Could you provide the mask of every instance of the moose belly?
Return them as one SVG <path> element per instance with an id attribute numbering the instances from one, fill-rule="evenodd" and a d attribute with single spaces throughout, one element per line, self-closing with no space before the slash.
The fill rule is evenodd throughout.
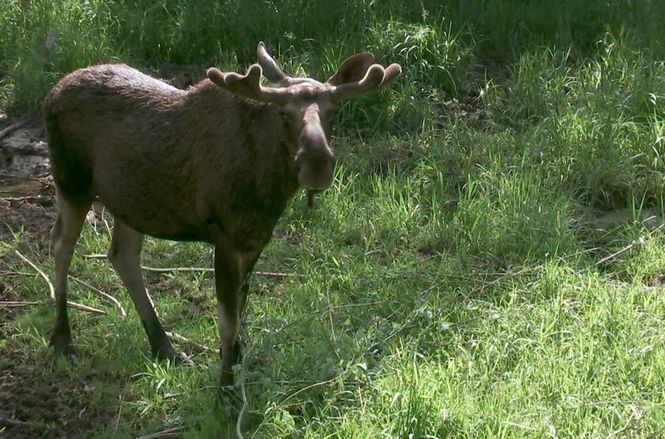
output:
<path id="1" fill-rule="evenodd" d="M 169 192 L 149 191 L 123 191 L 115 190 L 109 191 L 99 188 L 97 192 L 103 204 L 112 215 L 130 227 L 144 234 L 159 238 L 180 241 L 209 241 L 206 232 L 201 226 L 189 201 L 173 194 L 169 197 Z"/>

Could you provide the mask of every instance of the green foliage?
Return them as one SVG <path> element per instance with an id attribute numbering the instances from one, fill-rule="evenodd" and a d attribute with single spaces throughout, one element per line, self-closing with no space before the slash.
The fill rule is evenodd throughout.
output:
<path id="1" fill-rule="evenodd" d="M 245 366 L 236 372 L 247 386 L 246 436 L 265 437 L 661 437 L 664 430 L 665 356 L 663 346 L 665 236 L 662 229 L 665 121 L 665 48 L 661 35 L 663 2 L 549 1 L 486 0 L 473 2 L 336 0 L 324 2 L 269 0 L 260 2 L 163 0 L 11 1 L 0 3 L 0 97 L 3 103 L 34 111 L 51 85 L 65 72 L 90 63 L 118 60 L 166 73 L 173 64 L 197 73 L 210 64 L 241 72 L 255 61 L 255 46 L 262 39 L 288 71 L 326 79 L 349 54 L 370 49 L 380 63 L 400 62 L 404 73 L 389 89 L 342 104 L 332 145 L 338 158 L 334 186 L 317 198 L 318 209 L 307 210 L 302 195 L 292 202 L 256 269 L 290 274 L 286 278 L 255 277 L 245 333 Z M 122 378 L 94 382 L 102 390 L 97 405 L 112 405 L 119 420 L 84 434 L 99 437 L 134 436 L 177 424 L 185 425 L 185 437 L 217 437 L 234 428 L 213 401 L 219 369 L 216 352 L 194 354 L 195 367 L 177 367 L 151 362 L 141 324 L 133 315 L 119 320 L 109 305 L 81 285 L 71 284 L 75 300 L 110 311 L 106 316 L 71 313 L 80 360 L 70 373 L 90 368 Z M 179 273 L 146 277 L 165 326 L 209 347 L 217 344 L 213 279 L 206 273 Z M 34 307 L 12 320 L 12 337 L 0 343 L 24 351 L 26 365 L 48 352 L 51 308 Z M 212 252 L 205 246 L 148 239 L 143 263 L 155 266 L 209 266 Z M 12 251 L 29 240 L 19 231 L 12 242 L 0 243 L 0 256 L 8 273 L 22 272 L 7 282 L 27 301 L 44 298 L 41 278 L 26 274 Z M 72 272 L 117 295 L 128 310 L 133 306 L 107 263 L 75 257 Z M 86 226 L 79 253 L 105 252 L 109 237 Z M 597 223 L 599 211 L 629 211 L 628 219 L 608 228 Z M 641 214 L 658 215 L 648 228 Z"/>

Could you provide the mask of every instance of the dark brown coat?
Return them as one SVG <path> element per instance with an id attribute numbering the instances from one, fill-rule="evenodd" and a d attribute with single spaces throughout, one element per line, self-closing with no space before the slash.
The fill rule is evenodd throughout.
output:
<path id="1" fill-rule="evenodd" d="M 56 318 L 52 340 L 56 353 L 68 353 L 71 339 L 66 307 L 67 271 L 86 213 L 95 197 L 99 197 L 115 219 L 109 258 L 132 298 L 144 326 L 155 357 L 178 358 L 166 336 L 145 289 L 140 268 L 140 253 L 144 234 L 172 240 L 209 242 L 215 246 L 215 272 L 222 360 L 222 385 L 233 384 L 232 365 L 240 355 L 236 340 L 247 291 L 245 282 L 287 203 L 299 187 L 320 191 L 331 184 L 333 176 L 333 154 L 328 144 L 330 122 L 339 99 L 356 96 L 391 82 L 401 71 L 396 63 L 384 69 L 366 52 L 349 57 L 326 83 L 285 75 L 260 43 L 257 50 L 259 65 L 252 65 L 245 76 L 209 69 L 207 78 L 184 92 L 125 65 L 100 65 L 74 71 L 57 83 L 45 99 L 44 110 L 59 212 L 51 236 L 55 259 Z M 271 83 L 267 88 L 259 83 L 262 71 Z"/>

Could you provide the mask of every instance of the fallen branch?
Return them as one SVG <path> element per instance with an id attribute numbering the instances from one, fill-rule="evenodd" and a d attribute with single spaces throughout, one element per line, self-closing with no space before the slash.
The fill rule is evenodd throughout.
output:
<path id="1" fill-rule="evenodd" d="M 27 120 L 19 122 L 18 122 L 11 125 L 0 131 L 0 140 L 3 139 L 13 132 L 27 124 Z"/>
<path id="2" fill-rule="evenodd" d="M 40 202 L 47 201 L 52 202 L 53 198 L 49 196 L 39 195 L 27 195 L 29 196 L 11 197 L 7 197 L 1 196 L 0 198 L 1 200 L 12 201 L 31 201 Z"/>
<path id="3" fill-rule="evenodd" d="M 84 254 L 83 257 L 93 259 L 107 259 L 107 254 Z"/>
<path id="4" fill-rule="evenodd" d="M 146 271 L 162 273 L 177 272 L 214 272 L 214 268 L 200 267 L 171 267 L 161 268 L 146 266 L 141 265 L 141 268 Z M 290 273 L 274 272 L 256 271 L 251 274 L 269 277 L 285 277 L 298 276 Z"/>
<path id="5" fill-rule="evenodd" d="M 17 250 L 14 252 L 24 261 L 29 265 L 43 278 L 47 285 L 49 289 L 49 297 L 55 302 L 55 290 L 47 275 L 35 264 L 23 255 Z M 80 310 L 94 313 L 104 315 L 107 313 L 102 310 L 73 302 L 71 301 L 67 301 L 67 305 Z"/>
<path id="6" fill-rule="evenodd" d="M 607 256 L 596 262 L 596 265 L 600 265 L 614 259 L 624 253 L 628 251 L 637 245 L 641 245 L 645 243 L 644 237 L 640 236 L 638 239 L 633 241 L 628 245 L 624 247 L 618 251 Z"/>
<path id="7" fill-rule="evenodd" d="M 70 275 L 68 275 L 69 278 L 85 286 L 91 290 L 109 301 L 117 306 L 122 317 L 126 317 L 127 313 L 121 303 L 113 296 L 103 291 L 80 279 Z"/>
<path id="8" fill-rule="evenodd" d="M 192 346 L 196 352 L 202 353 L 207 352 L 214 351 L 214 349 L 198 343 L 194 341 L 179 334 L 173 332 L 165 331 L 166 335 L 170 340 L 175 342 L 188 344 Z"/>
<path id="9" fill-rule="evenodd" d="M 214 268 L 202 267 L 165 267 L 163 268 L 147 266 L 142 265 L 141 268 L 146 271 L 160 273 L 183 272 L 214 272 Z M 252 274 L 261 276 L 285 278 L 286 277 L 298 277 L 299 275 L 291 273 L 260 271 L 254 271 Z M 87 254 L 83 257 L 94 259 L 107 259 L 107 254 Z"/>
<path id="10" fill-rule="evenodd" d="M 30 266 L 43 278 L 47 285 L 49 289 L 49 297 L 53 300 L 55 300 L 55 291 L 53 285 L 50 281 L 47 275 L 36 265 L 17 250 L 15 250 L 16 255 L 18 256 L 25 262 Z"/>
<path id="11" fill-rule="evenodd" d="M 102 315 L 106 315 L 107 314 L 105 311 L 92 307 L 74 302 L 70 301 L 67 301 L 67 305 L 70 307 L 84 311 Z"/>
<path id="12" fill-rule="evenodd" d="M 18 307 L 28 306 L 39 305 L 47 303 L 48 302 L 42 301 L 0 301 L 0 307 L 5 307 L 9 308 Z"/>
<path id="13" fill-rule="evenodd" d="M 178 427 L 173 427 L 157 432 L 138 437 L 136 439 L 153 439 L 174 438 L 179 437 L 181 432 L 185 429 L 181 426 L 176 426 Z"/>
<path id="14" fill-rule="evenodd" d="M 198 267 L 171 267 L 161 268 L 146 266 L 141 265 L 141 268 L 146 271 L 162 273 L 177 272 L 214 272 L 214 268 Z"/>
<path id="15" fill-rule="evenodd" d="M 257 271 L 256 271 L 251 274 L 253 274 L 268 277 L 286 278 L 287 277 L 299 277 L 302 276 L 297 274 L 291 273 L 275 272 Z"/>
<path id="16" fill-rule="evenodd" d="M 0 417 L 0 427 L 20 427 L 25 428 L 40 429 L 44 430 L 50 428 L 46 424 L 35 422 L 29 422 L 13 419 L 2 417 Z"/>

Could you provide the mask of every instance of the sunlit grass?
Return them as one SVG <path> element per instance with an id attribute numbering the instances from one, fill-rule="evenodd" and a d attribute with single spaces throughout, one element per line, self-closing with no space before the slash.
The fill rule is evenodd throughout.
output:
<path id="1" fill-rule="evenodd" d="M 665 136 L 665 51 L 659 35 L 665 10 L 658 2 L 471 2 L 381 2 L 338 0 L 331 2 L 207 2 L 165 1 L 75 2 L 4 2 L 0 7 L 0 41 L 0 96 L 3 104 L 35 110 L 48 87 L 65 72 L 90 63 L 117 60 L 156 70 L 169 63 L 186 64 L 191 72 L 213 64 L 242 71 L 255 60 L 255 42 L 263 40 L 288 71 L 326 79 L 346 55 L 370 49 L 381 63 L 401 62 L 404 73 L 392 88 L 342 106 L 332 143 L 338 160 L 333 187 L 316 198 L 317 209 L 308 210 L 302 193 L 292 200 L 256 270 L 285 273 L 285 277 L 254 276 L 244 336 L 247 356 L 238 377 L 244 379 L 247 398 L 246 437 L 661 437 L 665 432 L 665 328 L 663 201 L 663 140 Z M 103 317 L 72 310 L 76 360 L 42 371 L 75 375 L 92 369 L 102 374 L 92 379 L 101 392 L 93 404 L 117 409 L 117 421 L 84 434 L 94 437 L 130 437 L 176 425 L 184 426 L 184 437 L 218 437 L 232 427 L 214 398 L 219 372 L 214 287 L 211 273 L 145 273 L 164 326 L 213 350 L 192 354 L 195 367 L 155 363 L 133 305 L 107 261 L 81 255 L 107 252 L 109 237 L 104 227 L 86 225 L 70 272 L 119 298 L 129 315 L 120 319 L 116 308 L 83 286 L 72 282 L 70 299 L 107 311 Z M 27 301 L 46 298 L 44 282 L 13 254 L 18 248 L 52 275 L 52 261 L 32 244 L 47 239 L 20 233 L 0 246 L 6 285 Z M 20 349 L 28 363 L 47 356 L 53 309 L 34 305 L 9 322 L 10 335 L 0 346 Z M 143 264 L 158 267 L 211 267 L 210 247 L 148 239 L 144 248 Z M 628 211 L 621 221 L 608 227 L 595 219 L 602 214 Z M 658 218 L 643 222 L 646 211 Z"/>

